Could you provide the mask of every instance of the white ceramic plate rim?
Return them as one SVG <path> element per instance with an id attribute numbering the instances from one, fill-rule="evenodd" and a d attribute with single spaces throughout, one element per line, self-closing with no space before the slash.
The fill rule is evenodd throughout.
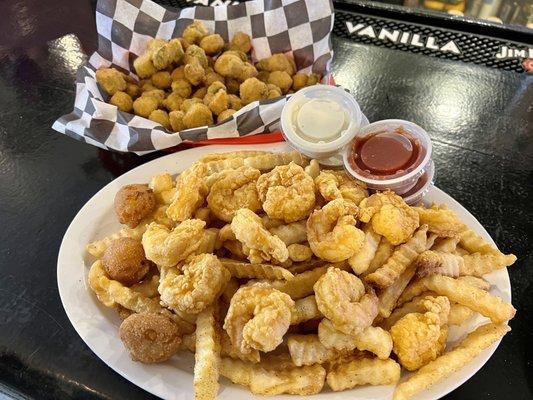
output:
<path id="1" fill-rule="evenodd" d="M 255 145 L 220 145 L 201 147 L 167 155 L 142 165 L 117 178 L 99 191 L 83 206 L 71 223 L 65 234 L 59 251 L 57 271 L 58 286 L 62 304 L 74 328 L 91 350 L 111 368 L 136 385 L 157 396 L 167 399 L 192 400 L 194 396 L 192 388 L 192 355 L 180 353 L 164 364 L 145 365 L 131 361 L 120 340 L 117 332 L 120 321 L 115 312 L 102 306 L 92 294 L 86 283 L 87 271 L 93 260 L 85 252 L 85 246 L 88 242 L 117 230 L 120 224 L 112 221 L 112 201 L 117 190 L 125 184 L 149 181 L 150 177 L 166 171 L 173 174 L 180 172 L 205 153 L 226 152 L 245 149 L 255 149 L 281 151 L 288 149 L 287 143 Z M 415 400 L 437 399 L 452 391 L 474 375 L 487 361 L 499 345 L 498 341 L 461 370 L 415 397 Z M 324 392 L 313 397 L 329 400 L 364 399 L 390 399 L 395 386 L 365 386 L 343 392 Z M 444 203 L 457 212 L 465 223 L 490 242 L 494 243 L 486 231 L 476 219 L 455 200 L 434 186 L 426 198 L 431 202 Z M 492 285 L 491 292 L 510 302 L 511 298 L 510 280 L 507 270 L 503 269 L 485 276 Z M 236 400 L 265 397 L 255 396 L 222 378 L 219 400 Z M 486 321 L 480 317 L 471 321 L 466 329 L 470 330 Z M 461 337 L 465 331 L 451 332 L 449 337 Z M 294 399 L 294 396 L 284 396 L 275 397 L 282 400 Z"/>

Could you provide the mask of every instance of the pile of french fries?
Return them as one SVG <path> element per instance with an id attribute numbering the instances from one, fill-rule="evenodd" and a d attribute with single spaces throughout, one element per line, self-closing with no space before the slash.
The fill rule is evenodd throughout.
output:
<path id="1" fill-rule="evenodd" d="M 219 389 L 219 375 L 260 395 L 290 394 L 307 395 L 319 393 L 326 387 L 336 392 L 364 385 L 396 385 L 394 400 L 408 399 L 454 373 L 511 330 L 507 322 L 515 315 L 515 308 L 489 292 L 490 285 L 482 276 L 515 263 L 516 256 L 503 254 L 461 222 L 456 214 L 444 205 L 410 207 L 391 191 L 370 195 L 366 188 L 340 171 L 322 170 L 316 161 L 307 159 L 297 152 L 277 153 L 247 151 L 206 155 L 175 178 L 165 173 L 153 177 L 149 185 L 156 204 L 137 226 L 125 226 L 116 233 L 88 244 L 87 251 L 96 259 L 89 272 L 89 285 L 103 305 L 116 309 L 125 322 L 133 314 L 162 315 L 178 327 L 180 347 L 171 351 L 195 352 L 194 387 L 196 399 L 215 399 Z M 126 237 L 142 243 L 147 259 L 154 263 L 149 273 L 140 281 L 128 286 L 110 277 L 101 259 L 115 241 Z M 466 324 L 477 313 L 489 319 L 451 348 L 446 345 L 449 327 Z M 164 344 L 154 337 L 141 345 L 149 352 Z M 402 369 L 414 372 L 401 381 Z"/>

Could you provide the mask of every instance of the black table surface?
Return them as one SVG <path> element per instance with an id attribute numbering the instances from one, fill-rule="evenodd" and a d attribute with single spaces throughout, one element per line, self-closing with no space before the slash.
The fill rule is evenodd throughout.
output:
<path id="1" fill-rule="evenodd" d="M 62 236 L 77 211 L 103 186 L 121 174 L 161 154 L 142 157 L 106 152 L 54 132 L 50 127 L 55 118 L 72 110 L 75 70 L 95 48 L 94 17 L 90 2 L 49 1 L 45 9 L 40 1 L 4 2 L 8 22 L 0 27 L 0 233 L 0 390 L 18 398 L 54 399 L 71 398 L 96 399 L 139 399 L 153 397 L 114 372 L 95 356 L 78 336 L 69 322 L 59 299 L 56 276 L 56 260 Z M 533 254 L 533 137 L 532 132 L 533 76 L 360 44 L 334 36 L 335 59 L 333 67 L 337 82 L 354 92 L 369 120 L 400 118 L 415 121 L 429 131 L 433 140 L 438 186 L 464 205 L 485 227 L 503 251 L 515 253 L 519 259 L 510 270 L 513 302 L 519 313 L 510 323 L 512 328 L 490 360 L 474 377 L 446 397 L 450 399 L 531 399 L 533 395 Z"/>

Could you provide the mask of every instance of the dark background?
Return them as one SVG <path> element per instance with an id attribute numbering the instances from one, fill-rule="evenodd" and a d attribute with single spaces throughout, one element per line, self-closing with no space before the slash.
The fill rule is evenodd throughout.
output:
<path id="1" fill-rule="evenodd" d="M 84 203 L 103 186 L 124 172 L 161 154 L 142 157 L 106 152 L 54 132 L 50 127 L 55 118 L 72 110 L 75 70 L 95 48 L 94 2 L 58 0 L 44 2 L 28 0 L 0 2 L 3 21 L 0 25 L 0 389 L 18 398 L 56 399 L 60 398 L 139 399 L 152 397 L 116 374 L 94 355 L 76 334 L 61 306 L 56 283 L 56 260 L 61 239 L 69 223 Z M 532 131 L 533 75 L 447 60 L 355 42 L 334 36 L 335 58 L 333 68 L 337 82 L 353 92 L 370 120 L 397 118 L 412 120 L 426 128 L 432 136 L 437 170 L 436 184 L 459 201 L 479 219 L 503 251 L 517 254 L 518 261 L 510 270 L 513 300 L 519 314 L 511 322 L 512 332 L 506 336 L 495 354 L 479 372 L 445 399 L 531 399 L 533 395 L 533 316 L 533 258 L 531 249 L 533 242 L 533 136 Z"/>

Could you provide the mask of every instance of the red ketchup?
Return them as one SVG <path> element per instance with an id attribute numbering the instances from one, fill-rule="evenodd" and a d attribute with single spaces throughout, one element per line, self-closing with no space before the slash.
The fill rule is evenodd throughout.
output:
<path id="1" fill-rule="evenodd" d="M 356 138 L 353 143 L 348 161 L 351 167 L 361 175 L 371 179 L 389 179 L 409 173 L 417 167 L 422 161 L 426 153 L 425 149 L 420 143 L 420 141 L 402 127 L 394 129 L 372 132 L 366 135 Z"/>

